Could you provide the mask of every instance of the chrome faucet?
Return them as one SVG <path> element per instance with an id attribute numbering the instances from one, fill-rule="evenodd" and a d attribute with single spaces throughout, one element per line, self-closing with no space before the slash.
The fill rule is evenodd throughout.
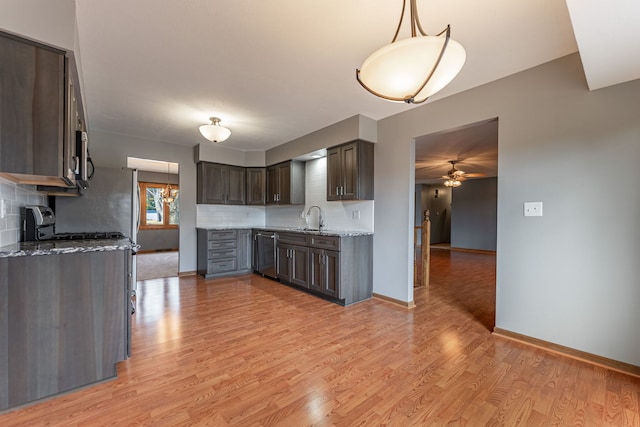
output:
<path id="1" fill-rule="evenodd" d="M 318 230 L 320 230 L 323 226 L 324 228 L 324 223 L 322 215 L 322 212 L 320 207 L 316 205 L 314 205 L 310 207 L 307 212 L 307 217 L 310 216 L 310 211 L 311 213 L 312 208 L 317 208 L 319 213 L 318 214 Z"/>

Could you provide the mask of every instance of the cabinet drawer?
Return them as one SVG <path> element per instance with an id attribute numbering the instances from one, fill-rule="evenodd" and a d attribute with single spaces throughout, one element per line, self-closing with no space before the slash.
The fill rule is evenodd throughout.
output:
<path id="1" fill-rule="evenodd" d="M 284 243 L 297 245 L 308 246 L 309 244 L 309 236 L 305 234 L 297 233 L 278 233 L 278 241 Z"/>
<path id="2" fill-rule="evenodd" d="M 208 260 L 208 273 L 213 274 L 233 271 L 237 270 L 237 261 L 235 258 L 219 260 Z"/>
<path id="3" fill-rule="evenodd" d="M 237 230 L 211 230 L 209 231 L 208 232 L 208 240 L 223 240 L 236 239 L 237 237 Z"/>
<path id="4" fill-rule="evenodd" d="M 340 251 L 340 237 L 336 236 L 311 236 L 311 246 L 318 248 Z"/>
<path id="5" fill-rule="evenodd" d="M 209 250 L 216 249 L 223 249 L 236 248 L 236 240 L 215 240 L 211 241 L 211 239 L 208 243 L 208 248 Z"/>
<path id="6" fill-rule="evenodd" d="M 231 248 L 229 249 L 219 249 L 209 250 L 208 253 L 208 259 L 233 258 L 237 256 L 237 249 L 235 248 Z"/>

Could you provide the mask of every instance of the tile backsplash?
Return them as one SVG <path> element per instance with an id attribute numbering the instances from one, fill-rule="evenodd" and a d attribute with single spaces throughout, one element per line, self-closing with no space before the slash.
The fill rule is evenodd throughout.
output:
<path id="1" fill-rule="evenodd" d="M 269 206 L 237 206 L 215 205 L 197 205 L 197 226 L 202 228 L 219 226 L 228 227 L 266 226 L 281 227 L 317 227 L 318 216 L 317 209 L 313 209 L 310 216 L 305 216 L 310 207 L 315 205 L 321 208 L 326 230 L 345 230 L 374 232 L 374 201 L 353 201 L 345 202 L 335 201 L 327 202 L 326 197 L 326 158 L 306 161 L 305 180 L 305 205 Z"/>
<path id="2" fill-rule="evenodd" d="M 4 203 L 6 207 L 6 214 L 5 218 L 0 218 L 0 246 L 10 245 L 19 241 L 21 236 L 21 211 L 24 206 L 34 204 L 47 205 L 47 197 L 40 193 L 36 192 L 34 185 L 20 185 L 4 179 L 0 177 L 0 198 Z"/>
<path id="3" fill-rule="evenodd" d="M 264 206 L 219 205 L 198 204 L 196 212 L 197 216 L 196 221 L 196 226 L 201 228 L 214 227 L 257 227 L 265 225 L 265 210 Z"/>

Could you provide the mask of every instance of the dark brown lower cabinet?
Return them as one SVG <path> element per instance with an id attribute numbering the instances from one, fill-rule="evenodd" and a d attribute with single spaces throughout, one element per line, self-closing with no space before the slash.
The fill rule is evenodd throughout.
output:
<path id="1" fill-rule="evenodd" d="M 340 268 L 340 253 L 335 251 L 331 251 L 320 249 L 310 248 L 310 272 L 309 289 L 319 292 L 331 297 L 339 298 Z"/>
<path id="2" fill-rule="evenodd" d="M 367 299 L 372 297 L 372 235 L 332 235 L 287 231 L 278 233 L 277 250 L 277 276 L 283 282 L 307 289 L 313 293 L 318 294 L 340 304 L 347 305 Z"/>
<path id="3" fill-rule="evenodd" d="M 112 251 L 0 258 L 0 393 L 0 411 L 117 376 L 115 363 L 127 359 L 130 318 L 130 294 L 128 272 L 130 251 Z"/>
<path id="4" fill-rule="evenodd" d="M 285 244 L 279 244 L 277 247 L 277 277 L 287 282 L 301 287 L 308 288 L 308 279 L 309 275 L 308 262 L 309 248 L 307 247 Z"/>

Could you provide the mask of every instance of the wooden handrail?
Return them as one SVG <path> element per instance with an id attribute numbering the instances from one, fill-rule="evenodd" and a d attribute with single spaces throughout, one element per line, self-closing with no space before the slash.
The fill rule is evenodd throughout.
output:
<path id="1" fill-rule="evenodd" d="M 422 225 L 421 251 L 422 259 L 422 286 L 426 287 L 429 285 L 430 257 L 430 224 L 429 215 L 428 211 L 425 211 L 425 219 Z"/>

